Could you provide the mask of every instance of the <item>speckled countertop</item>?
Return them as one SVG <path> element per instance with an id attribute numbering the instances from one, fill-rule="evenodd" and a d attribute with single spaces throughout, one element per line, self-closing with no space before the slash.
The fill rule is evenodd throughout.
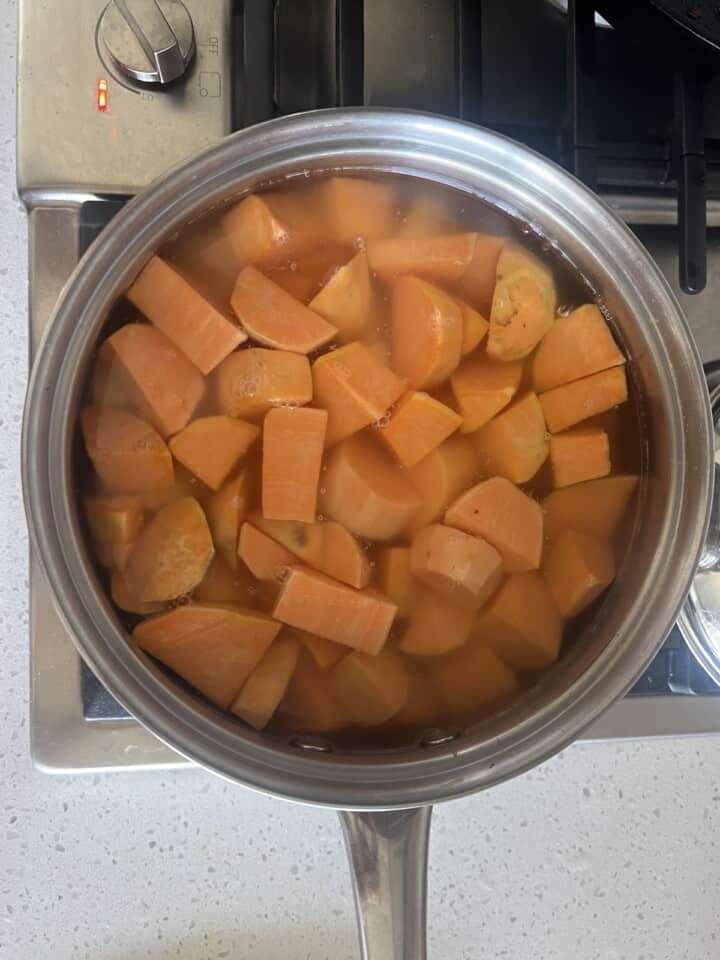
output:
<path id="1" fill-rule="evenodd" d="M 242 958 L 246 960 L 348 960 L 359 956 L 348 874 L 335 814 L 266 799 L 198 771 L 50 778 L 31 769 L 28 741 L 27 555 L 18 466 L 26 351 L 25 217 L 15 191 L 14 153 L 15 2 L 0 0 L 0 438 L 0 619 L 3 647 L 0 657 L 0 959 L 7 960 L 85 958 L 105 960 Z M 431 846 L 429 935 L 431 960 L 478 960 L 482 958 L 604 960 L 706 960 L 720 951 L 720 738 L 576 746 L 530 773 L 492 791 L 436 809 Z"/>

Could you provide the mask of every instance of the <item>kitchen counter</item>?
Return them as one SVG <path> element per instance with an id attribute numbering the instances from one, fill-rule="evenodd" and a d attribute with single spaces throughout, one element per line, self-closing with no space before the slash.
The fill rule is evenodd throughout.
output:
<path id="1" fill-rule="evenodd" d="M 335 814 L 267 799 L 198 771 L 50 778 L 31 769 L 28 740 L 27 547 L 19 475 L 21 412 L 26 379 L 26 294 L 25 215 L 14 188 L 15 2 L 0 0 L 0 313 L 3 335 L 0 345 L 0 618 L 3 640 L 0 683 L 0 957 L 14 960 L 82 958 L 101 960 L 242 958 L 246 960 L 349 960 L 359 955 L 348 873 Z M 720 888 L 720 738 L 578 745 L 524 776 L 484 794 L 437 808 L 434 820 L 429 891 L 430 957 L 436 960 L 489 958 L 607 960 L 703 960 L 718 953 L 717 910 Z"/>

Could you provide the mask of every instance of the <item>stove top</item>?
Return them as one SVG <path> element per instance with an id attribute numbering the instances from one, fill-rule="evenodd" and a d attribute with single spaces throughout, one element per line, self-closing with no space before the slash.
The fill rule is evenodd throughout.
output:
<path id="1" fill-rule="evenodd" d="M 18 186 L 29 213 L 31 353 L 35 351 L 60 290 L 82 253 L 127 199 L 171 165 L 234 130 L 278 115 L 326 106 L 363 104 L 417 108 L 459 116 L 519 139 L 589 180 L 634 228 L 678 292 L 711 377 L 720 369 L 720 327 L 714 306 L 720 297 L 720 87 L 711 83 L 704 98 L 707 211 L 707 289 L 692 297 L 678 291 L 677 191 L 673 161 L 673 76 L 657 65 L 644 62 L 608 27 L 592 27 L 593 85 L 578 82 L 577 67 L 589 40 L 557 2 L 473 0 L 308 0 L 124 0 L 73 0 L 47 6 L 21 0 L 18 81 Z M 82 663 L 52 605 L 49 590 L 31 556 L 31 743 L 35 765 L 49 772 L 177 766 L 188 763 L 131 719 Z M 644 676 L 586 735 L 588 739 L 720 733 L 720 691 L 699 667 L 675 628 Z M 144 44 L 124 14 L 140 19 Z M 171 23 L 177 43 L 162 33 Z M 176 78 L 160 85 L 159 76 Z"/>

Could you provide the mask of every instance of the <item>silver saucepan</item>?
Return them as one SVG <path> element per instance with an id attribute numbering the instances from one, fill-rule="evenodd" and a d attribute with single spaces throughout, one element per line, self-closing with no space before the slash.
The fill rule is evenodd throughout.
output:
<path id="1" fill-rule="evenodd" d="M 482 129 L 434 116 L 385 110 L 331 110 L 280 119 L 234 135 L 167 174 L 129 203 L 83 258 L 64 289 L 35 362 L 28 394 L 24 425 L 23 480 L 31 536 L 60 613 L 79 650 L 99 678 L 139 721 L 181 754 L 228 779 L 276 796 L 340 809 L 353 868 L 363 955 L 374 960 L 420 960 L 425 957 L 425 874 L 430 805 L 491 786 L 533 766 L 565 746 L 632 685 L 669 631 L 687 594 L 705 540 L 712 490 L 712 427 L 703 371 L 680 307 L 653 261 L 624 224 L 593 194 L 565 172 L 519 144 Z M 499 715 L 465 731 L 427 733 L 412 749 L 374 752 L 343 752 L 320 740 L 287 742 L 253 732 L 176 685 L 131 645 L 98 580 L 82 536 L 76 494 L 73 451 L 77 413 L 93 352 L 110 308 L 153 252 L 186 223 L 265 183 L 327 170 L 384 171 L 428 178 L 489 202 L 547 239 L 591 285 L 609 313 L 628 354 L 642 416 L 643 461 L 640 504 L 631 542 L 616 582 L 579 642 L 533 689 Z"/>

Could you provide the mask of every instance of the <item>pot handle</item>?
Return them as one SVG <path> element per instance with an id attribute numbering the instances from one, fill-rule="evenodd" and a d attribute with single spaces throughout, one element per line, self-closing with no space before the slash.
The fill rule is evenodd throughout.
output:
<path id="1" fill-rule="evenodd" d="M 339 811 L 351 868 L 356 909 L 359 927 L 362 960 L 426 960 L 426 906 L 428 843 L 432 806 L 390 811 Z"/>

